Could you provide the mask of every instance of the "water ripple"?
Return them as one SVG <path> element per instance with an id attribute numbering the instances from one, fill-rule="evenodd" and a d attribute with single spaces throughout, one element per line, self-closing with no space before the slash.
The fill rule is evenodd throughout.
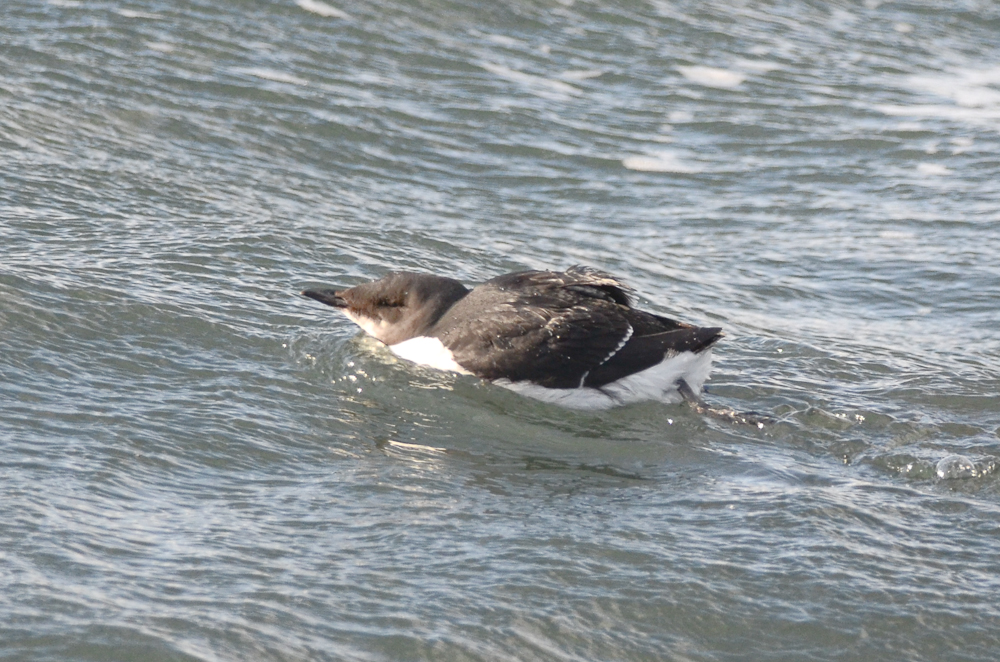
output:
<path id="1" fill-rule="evenodd" d="M 746 659 L 995 659 L 1000 344 L 996 332 L 998 261 L 996 10 L 990 6 L 810 5 L 507 3 L 186 2 L 88 3 L 8 3 L 0 39 L 0 543 L 0 655 L 17 659 Z M 720 405 L 769 413 L 777 423 L 745 429 L 657 403 L 598 413 L 564 411 L 467 378 L 414 369 L 296 293 L 305 286 L 355 284 L 394 268 L 432 271 L 474 282 L 514 269 L 565 267 L 579 262 L 620 273 L 654 312 L 726 328 L 707 396 Z"/>

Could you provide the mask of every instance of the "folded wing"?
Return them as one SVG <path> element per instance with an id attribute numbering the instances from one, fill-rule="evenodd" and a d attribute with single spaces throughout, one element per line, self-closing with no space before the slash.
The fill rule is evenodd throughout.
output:
<path id="1" fill-rule="evenodd" d="M 719 329 L 701 329 L 630 308 L 630 291 L 612 276 L 596 270 L 575 267 L 565 272 L 531 271 L 505 275 L 488 281 L 457 303 L 440 321 L 432 333 L 451 351 L 456 362 L 474 374 L 489 380 L 504 378 L 514 382 L 528 381 L 550 388 L 599 387 L 659 363 L 671 352 L 702 351 L 720 337 Z M 467 321 L 474 310 L 474 322 Z"/>

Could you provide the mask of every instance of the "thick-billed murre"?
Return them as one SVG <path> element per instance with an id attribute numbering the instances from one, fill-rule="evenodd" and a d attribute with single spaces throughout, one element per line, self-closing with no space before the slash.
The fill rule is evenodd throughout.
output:
<path id="1" fill-rule="evenodd" d="M 631 307 L 631 290 L 615 277 L 593 268 L 575 266 L 563 272 L 527 271 L 498 276 L 470 290 L 454 279 L 412 272 L 392 272 L 378 280 L 343 290 L 306 290 L 301 294 L 336 308 L 402 358 L 435 368 L 474 375 L 536 398 L 574 408 L 603 408 L 645 400 L 676 402 L 697 397 L 710 370 L 712 347 L 723 335 L 720 328 L 696 327 Z"/>

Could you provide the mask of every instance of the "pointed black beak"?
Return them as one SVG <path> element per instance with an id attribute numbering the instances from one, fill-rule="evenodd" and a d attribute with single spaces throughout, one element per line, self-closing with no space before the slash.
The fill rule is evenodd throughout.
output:
<path id="1" fill-rule="evenodd" d="M 347 308 L 348 304 L 346 300 L 339 296 L 336 290 L 330 289 L 322 290 L 306 290 L 301 292 L 302 295 L 328 305 L 338 308 Z"/>

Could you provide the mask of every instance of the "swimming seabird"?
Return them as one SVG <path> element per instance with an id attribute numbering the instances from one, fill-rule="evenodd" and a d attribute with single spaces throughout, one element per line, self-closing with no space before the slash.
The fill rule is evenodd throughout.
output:
<path id="1" fill-rule="evenodd" d="M 497 276 L 470 290 L 456 279 L 413 272 L 391 272 L 382 278 L 344 290 L 326 289 L 306 290 L 301 294 L 336 308 L 401 358 L 442 370 L 470 374 L 536 398 L 574 408 L 603 408 L 646 400 L 674 402 L 698 397 L 710 370 L 712 347 L 723 335 L 720 328 L 694 326 L 633 308 L 631 290 L 614 276 L 592 268 L 576 266 L 564 271 L 526 271 Z"/>

